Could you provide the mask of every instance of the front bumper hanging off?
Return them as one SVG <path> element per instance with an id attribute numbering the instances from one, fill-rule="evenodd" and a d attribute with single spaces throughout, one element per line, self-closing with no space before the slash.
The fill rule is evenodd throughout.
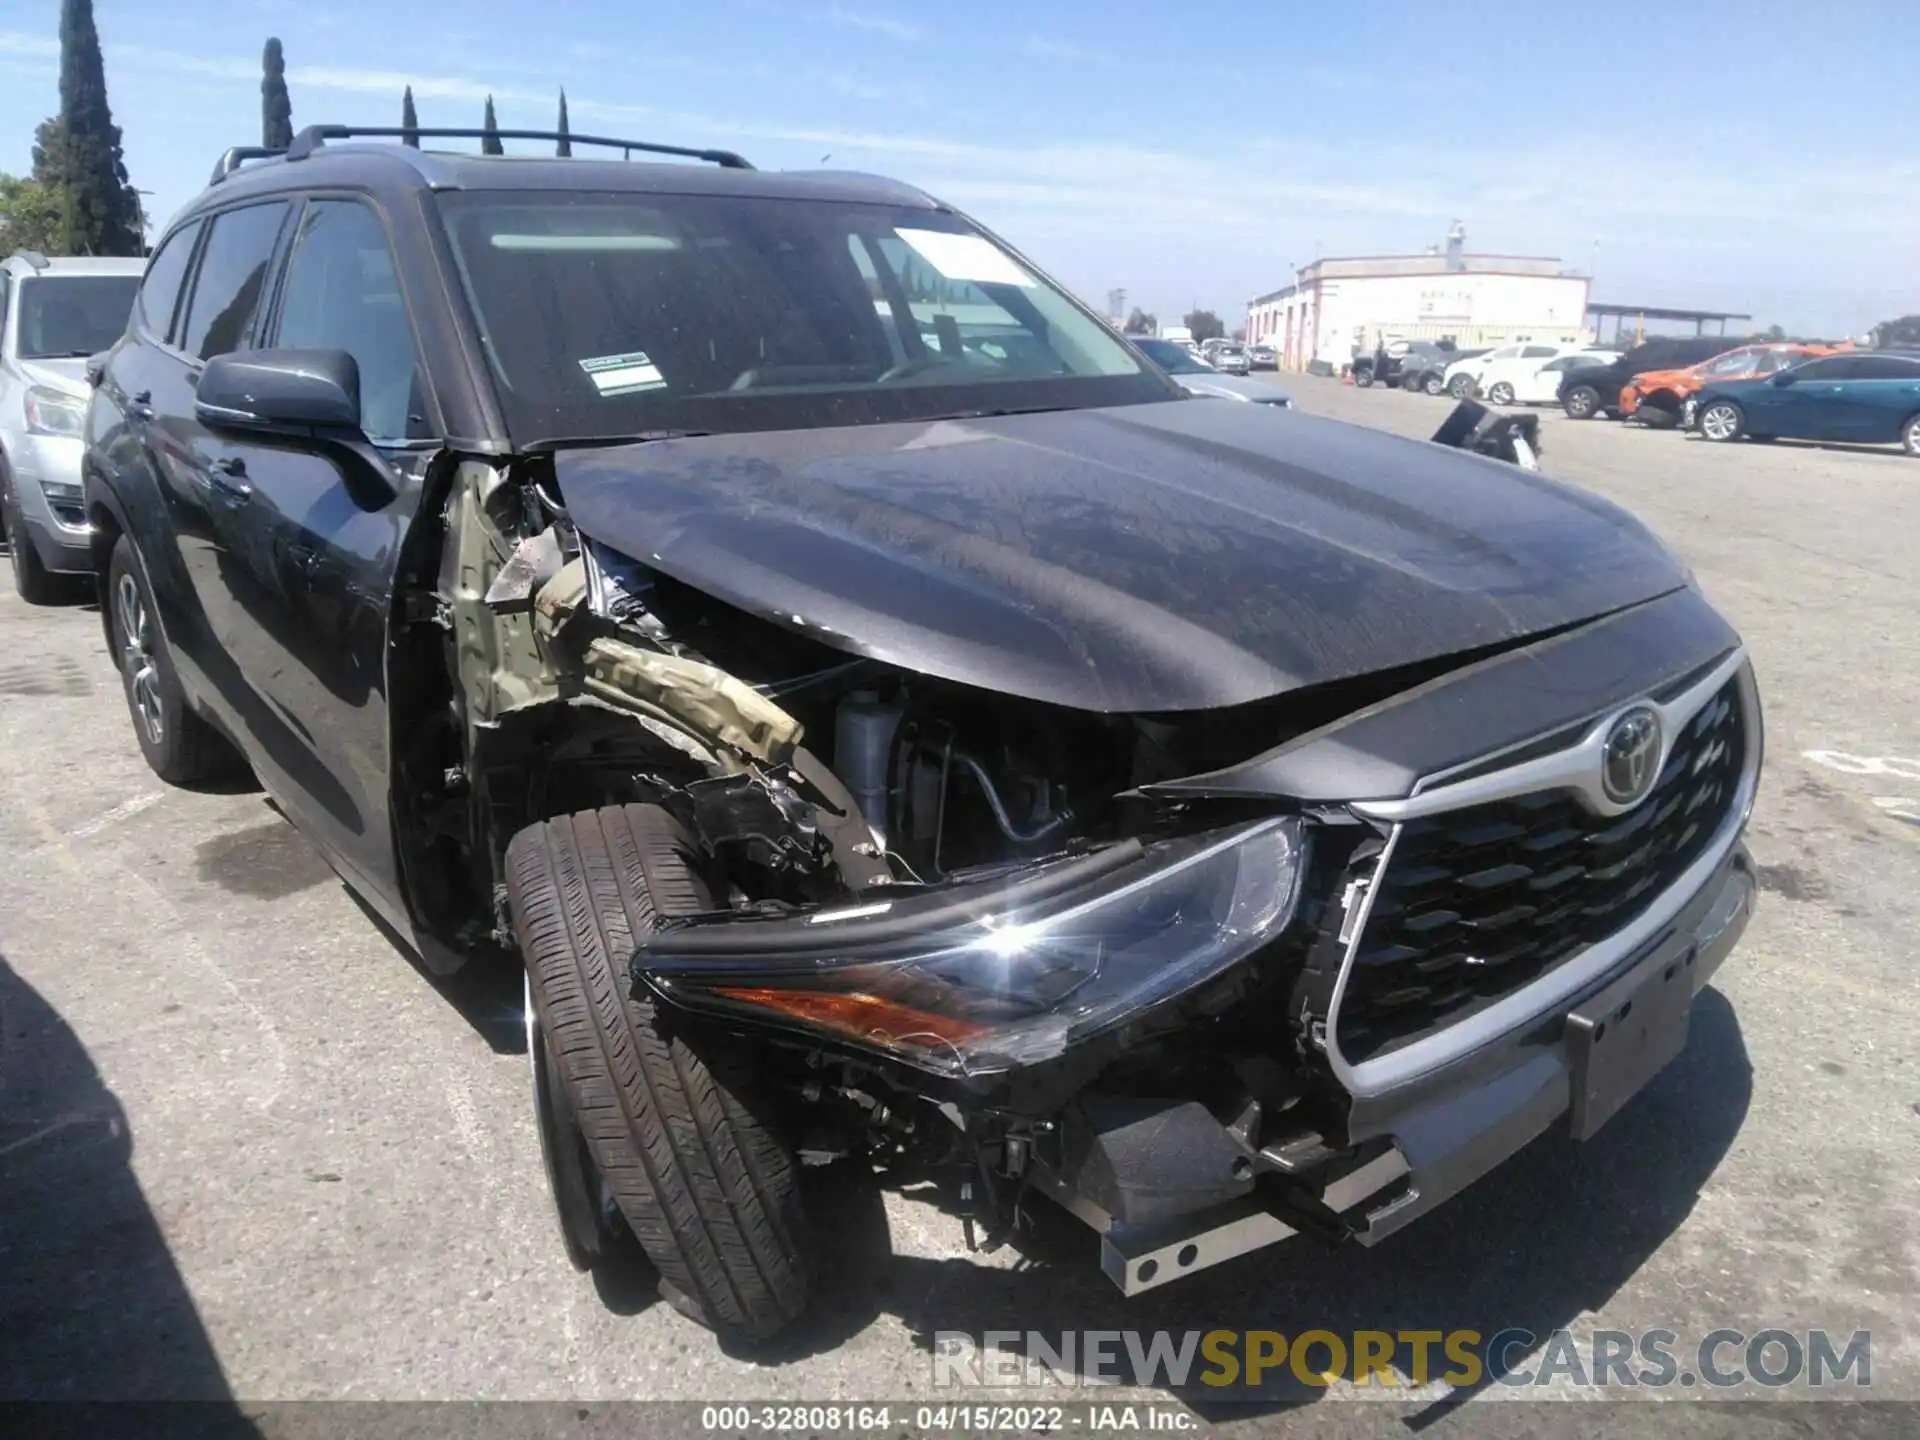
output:
<path id="1" fill-rule="evenodd" d="M 1133 1295 L 1308 1230 L 1373 1245 L 1450 1198 L 1567 1116 L 1577 1138 L 1585 1138 L 1658 1072 L 1685 1042 L 1687 1007 L 1737 942 L 1751 913 L 1756 887 L 1748 852 L 1738 844 L 1663 931 L 1580 993 L 1489 1045 L 1390 1093 L 1352 1102 L 1347 1154 L 1326 1169 L 1317 1204 L 1273 1203 L 1272 1190 L 1283 1189 L 1291 1161 L 1283 1152 L 1254 1150 L 1194 1102 L 1166 1102 L 1152 1111 L 1085 1104 L 1088 1134 L 1060 1169 L 1035 1161 L 1034 1184 L 1102 1234 L 1102 1268 L 1125 1293 Z M 1594 1033 L 1617 1016 L 1613 1033 Z"/>

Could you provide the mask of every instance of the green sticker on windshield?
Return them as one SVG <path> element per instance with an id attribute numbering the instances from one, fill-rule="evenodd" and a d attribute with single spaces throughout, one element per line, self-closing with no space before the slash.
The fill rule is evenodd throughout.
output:
<path id="1" fill-rule="evenodd" d="M 632 352 L 627 354 L 582 359 L 578 363 L 602 396 L 616 396 L 666 387 L 666 383 L 660 371 L 645 352 Z"/>

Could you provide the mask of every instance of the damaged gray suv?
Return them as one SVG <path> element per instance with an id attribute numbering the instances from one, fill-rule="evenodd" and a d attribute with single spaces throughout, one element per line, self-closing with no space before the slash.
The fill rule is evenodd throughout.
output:
<path id="1" fill-rule="evenodd" d="M 1685 1045 L 1690 1003 L 1740 936 L 1754 893 L 1742 836 L 1761 767 L 1762 721 L 1746 650 L 1667 549 L 1618 508 L 1506 462 L 1265 407 L 1191 399 L 1017 252 L 919 190 L 871 176 L 758 172 L 736 156 L 614 141 L 626 160 L 488 158 L 401 147 L 394 132 L 311 127 L 284 152 L 233 152 L 160 243 L 126 337 L 93 367 L 84 488 L 107 629 L 139 745 L 160 777 L 188 784 L 246 765 L 354 889 L 439 971 L 467 963 L 524 966 L 533 1099 L 565 1245 L 579 1266 L 614 1265 L 635 1237 L 678 1303 L 727 1335 L 766 1338 L 806 1310 L 812 1269 L 801 1159 L 940 1176 L 985 1241 L 1054 1203 L 1098 1230 L 1106 1272 L 1131 1295 L 1296 1234 L 1371 1244 L 1412 1222 L 1552 1126 L 1591 1135 Z"/>

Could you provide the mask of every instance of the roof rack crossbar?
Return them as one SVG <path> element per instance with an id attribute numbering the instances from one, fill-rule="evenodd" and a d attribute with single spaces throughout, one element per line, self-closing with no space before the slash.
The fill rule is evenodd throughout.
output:
<path id="1" fill-rule="evenodd" d="M 308 125 L 296 135 L 285 157 L 290 161 L 304 160 L 328 141 L 360 137 L 413 139 L 418 138 L 508 139 L 558 141 L 564 138 L 574 145 L 591 145 L 621 150 L 630 159 L 635 151 L 696 159 L 728 168 L 750 170 L 754 168 L 744 157 L 727 150 L 689 148 L 635 140 L 541 130 L 422 127 L 372 127 L 332 124 Z"/>
<path id="2" fill-rule="evenodd" d="M 287 153 L 284 149 L 276 147 L 246 146 L 236 146 L 225 151 L 216 164 L 209 184 L 218 184 L 247 161 L 279 157 Z"/>

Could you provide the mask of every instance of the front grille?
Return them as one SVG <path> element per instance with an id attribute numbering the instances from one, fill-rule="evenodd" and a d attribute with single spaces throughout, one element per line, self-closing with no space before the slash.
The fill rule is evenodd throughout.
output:
<path id="1" fill-rule="evenodd" d="M 1623 816 L 1598 817 L 1568 791 L 1541 792 L 1406 821 L 1378 889 L 1341 1001 L 1338 1038 L 1344 1056 L 1356 1062 L 1397 1048 L 1465 1017 L 1535 979 L 1577 952 L 1621 929 L 1647 908 L 1705 849 L 1734 805 L 1749 743 L 1736 676 L 1686 724 L 1648 798 Z"/>

